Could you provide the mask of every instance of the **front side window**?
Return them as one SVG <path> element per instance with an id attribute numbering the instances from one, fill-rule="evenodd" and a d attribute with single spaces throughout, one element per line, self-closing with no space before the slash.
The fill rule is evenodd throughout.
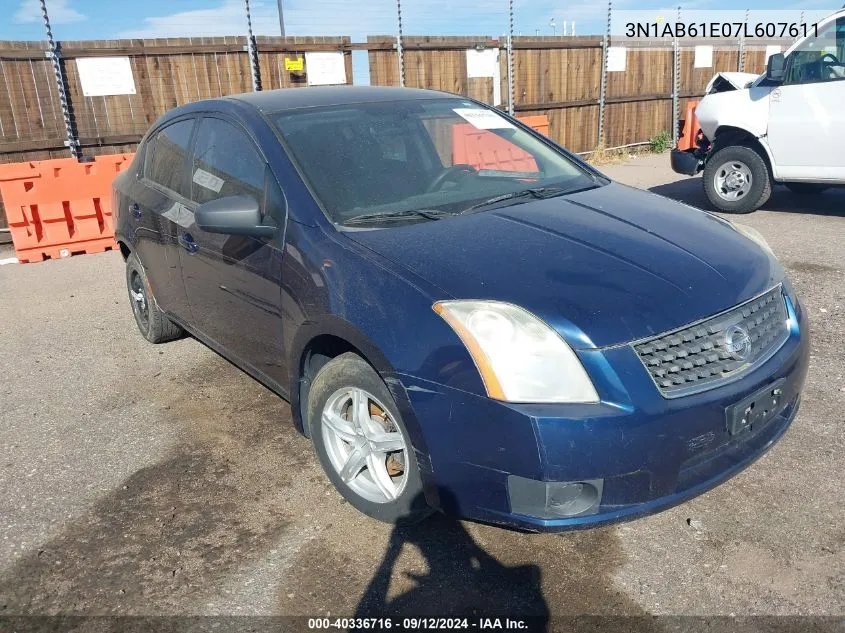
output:
<path id="1" fill-rule="evenodd" d="M 145 177 L 160 186 L 187 198 L 187 187 L 185 175 L 185 165 L 194 123 L 194 119 L 187 119 L 168 125 L 155 134 L 148 142 L 145 155 Z"/>
<path id="2" fill-rule="evenodd" d="M 265 163 L 252 142 L 243 130 L 223 120 L 214 118 L 203 118 L 200 123 L 195 144 L 191 176 L 191 199 L 200 204 L 224 197 L 239 195 L 248 195 L 261 202 L 264 194 Z"/>
<path id="3" fill-rule="evenodd" d="M 794 50 L 788 56 L 785 84 L 804 84 L 837 81 L 845 79 L 845 18 L 839 18 L 820 28 L 817 36 L 807 38 Z"/>
<path id="4" fill-rule="evenodd" d="M 333 221 L 343 223 L 360 218 L 388 214 L 420 212 L 429 216 L 443 217 L 460 213 L 493 198 L 527 191 L 563 193 L 596 185 L 597 179 L 564 155 L 513 124 L 496 111 L 459 98 L 367 103 L 311 108 L 282 112 L 272 117 L 287 147 L 317 197 Z"/>

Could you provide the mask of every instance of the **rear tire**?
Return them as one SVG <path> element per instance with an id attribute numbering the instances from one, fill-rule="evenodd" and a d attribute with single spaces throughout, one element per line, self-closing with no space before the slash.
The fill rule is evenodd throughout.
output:
<path id="1" fill-rule="evenodd" d="M 828 185 L 813 183 L 791 182 L 789 183 L 784 183 L 787 188 L 794 193 L 800 195 L 820 194 L 831 187 Z"/>
<path id="2" fill-rule="evenodd" d="M 705 192 L 712 205 L 719 210 L 728 213 L 744 214 L 752 212 L 761 207 L 771 196 L 772 182 L 768 167 L 762 156 L 751 147 L 736 145 L 720 149 L 708 159 L 703 172 L 703 180 Z"/>
<path id="3" fill-rule="evenodd" d="M 144 337 L 152 343 L 161 343 L 179 338 L 184 332 L 182 328 L 171 321 L 160 309 L 153 294 L 143 267 L 136 253 L 132 252 L 126 260 L 126 277 L 129 294 L 130 302 L 137 326 Z"/>
<path id="4" fill-rule="evenodd" d="M 317 455 L 326 474 L 339 493 L 353 506 L 364 514 L 384 522 L 408 524 L 419 522 L 432 513 L 423 496 L 421 479 L 414 452 L 406 429 L 388 388 L 374 369 L 355 353 L 345 353 L 333 359 L 321 368 L 309 389 L 307 414 L 310 433 Z"/>

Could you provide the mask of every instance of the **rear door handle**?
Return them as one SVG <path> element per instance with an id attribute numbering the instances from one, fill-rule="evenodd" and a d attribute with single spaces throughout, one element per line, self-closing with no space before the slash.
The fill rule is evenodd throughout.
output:
<path id="1" fill-rule="evenodd" d="M 135 219 L 141 219 L 142 215 L 142 210 L 140 206 L 136 203 L 133 203 L 130 208 Z"/>
<path id="2" fill-rule="evenodd" d="M 178 240 L 179 244 L 187 251 L 192 254 L 196 253 L 199 249 L 199 247 L 190 234 L 179 235 Z"/>

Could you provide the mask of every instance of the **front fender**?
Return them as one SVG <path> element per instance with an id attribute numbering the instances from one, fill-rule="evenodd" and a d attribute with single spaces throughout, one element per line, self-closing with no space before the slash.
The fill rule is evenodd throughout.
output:
<path id="1" fill-rule="evenodd" d="M 433 301 L 448 297 L 413 276 L 370 250 L 342 236 L 327 235 L 321 229 L 292 223 L 285 252 L 283 304 L 286 357 L 289 374 L 288 382 L 294 422 L 299 431 L 304 431 L 303 402 L 310 378 L 302 371 L 308 346 L 319 336 L 334 336 L 355 349 L 376 369 L 392 393 L 416 448 L 424 451 L 425 441 L 399 376 L 413 376 L 448 385 L 481 395 L 486 393 L 479 374 L 468 352 L 450 326 L 431 309 Z"/>
<path id="2" fill-rule="evenodd" d="M 704 97 L 698 105 L 695 112 L 702 130 L 709 140 L 715 139 L 717 130 L 723 127 L 731 127 L 745 130 L 754 137 L 759 138 L 765 136 L 767 132 L 769 109 L 769 97 L 773 86 L 756 86 L 752 88 L 711 94 Z"/>

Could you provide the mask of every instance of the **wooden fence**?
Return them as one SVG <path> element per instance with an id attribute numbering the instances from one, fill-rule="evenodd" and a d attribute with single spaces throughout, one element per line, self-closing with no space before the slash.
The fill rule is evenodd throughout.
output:
<path id="1" fill-rule="evenodd" d="M 244 36 L 155 40 L 62 41 L 60 48 L 75 135 L 86 155 L 133 151 L 144 132 L 164 111 L 195 100 L 252 91 L 250 62 Z M 592 151 L 598 144 L 599 102 L 603 56 L 602 39 L 595 37 L 516 37 L 513 41 L 513 108 L 517 114 L 539 114 L 549 116 L 551 137 L 576 152 Z M 0 42 L 0 163 L 68 156 L 63 115 L 53 67 L 44 42 Z M 673 53 L 671 41 L 614 41 L 611 45 L 627 47 L 626 71 L 608 72 L 604 115 L 605 147 L 644 142 L 658 133 L 672 131 Z M 486 37 L 409 37 L 404 39 L 405 86 L 435 89 L 469 96 L 506 109 L 509 99 L 507 58 L 502 40 Z M 371 85 L 399 85 L 398 53 L 392 36 L 370 36 L 366 42 L 352 43 L 349 37 L 256 37 L 262 90 L 307 86 L 307 66 L 301 71 L 290 69 L 285 60 L 300 60 L 307 51 L 340 51 L 345 55 L 346 83 L 352 84 L 352 51 L 367 51 Z M 76 61 L 82 57 L 128 56 L 137 94 L 94 97 L 84 96 Z M 681 112 L 687 98 L 700 97 L 714 72 L 738 70 L 738 42 L 713 41 L 713 67 L 693 68 L 694 48 L 686 43 L 680 52 L 679 96 Z M 470 77 L 467 70 L 467 50 L 500 49 L 498 77 Z M 746 46 L 745 70 L 759 73 L 764 69 L 765 46 Z M 0 228 L 6 224 L 0 207 Z"/>

